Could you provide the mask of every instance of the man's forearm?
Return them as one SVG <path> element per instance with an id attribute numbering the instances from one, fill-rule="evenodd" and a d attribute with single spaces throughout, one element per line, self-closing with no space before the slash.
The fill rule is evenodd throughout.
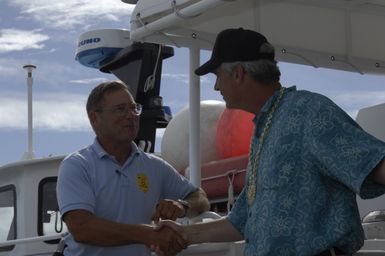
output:
<path id="1" fill-rule="evenodd" d="M 74 210 L 64 214 L 64 220 L 66 223 L 71 234 L 76 242 L 94 245 L 97 246 L 117 246 L 138 243 L 147 245 L 151 245 L 156 241 L 163 238 L 157 231 L 156 233 L 151 225 L 143 224 L 132 224 L 134 225 L 120 223 L 100 218 L 88 211 L 84 210 Z"/>
<path id="2" fill-rule="evenodd" d="M 226 217 L 220 219 L 209 222 L 201 223 L 190 225 L 184 226 L 188 239 L 188 244 L 194 244 L 210 242 L 227 242 L 238 241 L 243 240 L 243 236 L 238 232 L 228 220 Z"/>
<path id="3" fill-rule="evenodd" d="M 98 218 L 94 217 L 91 217 L 84 222 L 77 225 L 72 225 L 70 231 L 74 238 L 77 242 L 89 244 L 99 246 L 115 246 L 131 244 L 136 243 L 146 244 L 150 244 L 152 233 L 153 228 L 149 225 L 142 224 L 140 225 L 136 225 L 122 224 Z"/>

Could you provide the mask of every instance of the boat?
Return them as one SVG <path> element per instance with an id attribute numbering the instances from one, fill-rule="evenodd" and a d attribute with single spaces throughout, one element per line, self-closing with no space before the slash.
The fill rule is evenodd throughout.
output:
<path id="1" fill-rule="evenodd" d="M 121 0 L 129 4 L 135 4 L 128 29 L 105 29 L 86 32 L 80 36 L 76 56 L 81 64 L 110 73 L 131 85 L 137 101 L 145 105 L 141 119 L 141 129 L 136 143 L 147 152 L 154 152 L 155 136 L 156 129 L 166 127 L 172 120 L 170 109 L 164 105 L 160 92 L 160 84 L 163 60 L 174 56 L 174 47 L 184 47 L 189 49 L 190 76 L 190 87 L 189 118 L 190 122 L 189 145 L 189 177 L 191 181 L 207 190 L 214 212 L 204 214 L 187 222 L 209 221 L 227 213 L 241 188 L 247 161 L 246 154 L 213 161 L 202 164 L 199 145 L 200 121 L 200 79 L 192 73 L 200 63 L 201 50 L 211 50 L 218 32 L 225 28 L 242 27 L 259 31 L 267 37 L 276 48 L 276 57 L 279 61 L 360 73 L 385 75 L 385 52 L 382 48 L 385 43 L 385 37 L 382 32 L 385 22 L 385 3 L 377 0 L 353 0 L 349 1 L 321 0 L 187 0 Z M 51 255 L 62 250 L 61 238 L 67 233 L 65 225 L 61 220 L 57 205 L 55 189 L 59 164 L 65 156 L 55 156 L 39 159 L 27 159 L 0 167 L 0 217 L 7 224 L 0 228 L 0 256 L 11 255 Z M 385 243 L 384 218 L 385 196 L 370 200 L 358 200 L 366 237 L 364 247 L 355 255 L 385 255 Z M 244 245 L 244 241 L 231 243 L 212 243 L 191 246 L 179 255 L 241 255 Z M 356 120 L 371 133 L 384 141 L 382 119 L 385 109 L 383 105 L 366 108 L 360 111 Z"/>

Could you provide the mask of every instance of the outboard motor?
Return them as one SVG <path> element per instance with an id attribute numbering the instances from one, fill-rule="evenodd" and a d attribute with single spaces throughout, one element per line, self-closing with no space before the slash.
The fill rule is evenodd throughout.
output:
<path id="1" fill-rule="evenodd" d="M 96 68 L 105 73 L 112 73 L 118 78 L 127 84 L 131 93 L 137 102 L 143 105 L 143 110 L 140 119 L 140 129 L 136 142 L 145 152 L 154 152 L 156 132 L 156 128 L 165 128 L 171 119 L 171 112 L 169 107 L 163 105 L 163 101 L 160 95 L 160 83 L 163 59 L 169 58 L 174 55 L 174 51 L 172 47 L 161 46 L 157 44 L 133 42 L 129 39 L 129 30 L 107 29 L 88 31 L 80 36 L 76 52 L 76 59 L 82 64 L 89 67 Z"/>

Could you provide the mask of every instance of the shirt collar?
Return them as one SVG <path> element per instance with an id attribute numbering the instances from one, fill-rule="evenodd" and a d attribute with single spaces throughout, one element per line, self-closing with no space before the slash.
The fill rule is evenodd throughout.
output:
<path id="1" fill-rule="evenodd" d="M 279 90 L 278 90 L 273 93 L 273 94 L 265 103 L 262 107 L 259 114 L 254 117 L 253 121 L 255 124 L 259 116 L 266 114 L 274 103 L 279 94 Z M 296 86 L 292 86 L 285 89 L 285 94 L 289 92 L 294 91 L 296 90 Z"/>
<path id="2" fill-rule="evenodd" d="M 100 144 L 96 137 L 95 138 L 93 143 L 91 146 L 93 150 L 97 155 L 99 159 L 103 158 L 104 156 L 113 157 L 113 156 L 107 153 Z M 131 142 L 131 148 L 132 150 L 131 155 L 130 157 L 134 155 L 136 156 L 140 154 L 141 152 L 137 146 L 134 142 Z"/>

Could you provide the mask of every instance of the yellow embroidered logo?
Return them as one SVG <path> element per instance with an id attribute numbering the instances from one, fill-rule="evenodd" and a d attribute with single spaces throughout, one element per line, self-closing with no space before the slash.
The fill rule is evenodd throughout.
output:
<path id="1" fill-rule="evenodd" d="M 149 182 L 147 176 L 143 173 L 138 173 L 137 176 L 137 182 L 138 186 L 140 189 L 141 190 L 146 193 L 147 191 L 148 193 L 149 187 Z"/>

